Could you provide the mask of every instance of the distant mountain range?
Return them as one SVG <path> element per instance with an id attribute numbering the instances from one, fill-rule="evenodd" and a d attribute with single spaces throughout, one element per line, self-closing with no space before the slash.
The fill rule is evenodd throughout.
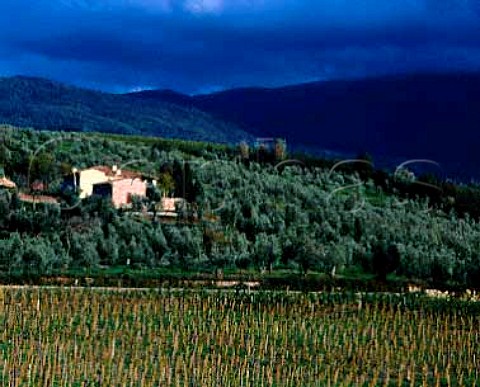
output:
<path id="1" fill-rule="evenodd" d="M 315 149 L 330 149 L 347 154 L 370 152 L 376 160 L 403 161 L 411 158 L 435 160 L 441 164 L 443 172 L 465 178 L 472 175 L 480 178 L 480 73 L 459 73 L 455 74 L 417 74 L 353 80 L 317 82 L 273 89 L 259 88 L 246 88 L 190 97 L 164 90 L 139 92 L 135 94 L 139 99 L 169 101 L 186 106 L 193 106 L 234 124 L 256 135 L 286 137 L 289 144 L 301 145 Z M 435 172 L 435 168 L 431 166 L 427 170 Z"/>
<path id="2" fill-rule="evenodd" d="M 230 124 L 196 108 L 172 103 L 166 100 L 154 100 L 144 101 L 124 95 L 112 94 L 69 86 L 45 79 L 19 76 L 20 77 L 0 78 L 0 122 L 22 127 L 31 127 L 38 129 L 78 131 L 91 131 L 158 136 L 172 138 L 229 143 L 253 138 L 250 134 L 240 129 L 234 124 Z"/>
<path id="3" fill-rule="evenodd" d="M 380 166 L 413 159 L 430 159 L 440 163 L 444 174 L 458 178 L 480 177 L 480 73 L 459 73 L 455 74 L 422 74 L 393 76 L 356 80 L 318 82 L 279 88 L 251 88 L 237 89 L 205 95 L 189 96 L 169 90 L 154 90 L 118 95 L 72 87 L 43 79 L 27 77 L 0 78 L 0 122 L 26 127 L 56 130 L 100 131 L 230 143 L 237 143 L 242 140 L 252 141 L 256 136 L 286 137 L 289 148 L 309 150 L 319 153 L 325 148 L 349 156 L 368 151 Z M 429 171 L 436 172 L 434 167 L 425 165 Z"/>

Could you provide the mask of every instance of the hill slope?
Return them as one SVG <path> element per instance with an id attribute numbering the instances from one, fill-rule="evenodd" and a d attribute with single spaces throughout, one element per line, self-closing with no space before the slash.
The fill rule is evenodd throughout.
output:
<path id="1" fill-rule="evenodd" d="M 38 129 L 112 132 L 116 133 L 152 135 L 173 138 L 221 142 L 236 142 L 251 136 L 232 124 L 228 124 L 195 108 L 182 106 L 169 102 L 157 100 L 144 101 L 124 95 L 116 95 L 73 87 L 43 79 L 27 77 L 13 77 L 11 78 L 0 78 L 0 122 L 17 126 L 30 127 Z"/>
<path id="2" fill-rule="evenodd" d="M 480 162 L 480 137 L 478 133 L 480 125 L 480 74 L 417 74 L 357 80 L 318 82 L 274 89 L 251 88 L 247 89 L 238 89 L 206 95 L 199 95 L 182 101 L 187 105 L 195 106 L 249 130 L 258 135 L 283 136 L 292 144 L 302 144 L 349 153 L 367 151 L 378 157 L 399 158 L 429 158 L 440 162 L 444 171 L 460 176 L 474 175 L 480 177 L 476 167 Z M 170 100 L 168 93 L 158 92 L 157 99 Z M 144 98 L 154 98 L 155 93 L 149 92 Z M 177 103 L 183 100 L 176 95 L 175 99 Z"/>

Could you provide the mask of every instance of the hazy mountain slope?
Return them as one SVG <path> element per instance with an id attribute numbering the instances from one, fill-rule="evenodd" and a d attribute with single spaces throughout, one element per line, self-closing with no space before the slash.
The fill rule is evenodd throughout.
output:
<path id="1" fill-rule="evenodd" d="M 233 124 L 229 124 L 195 108 L 177 105 L 170 102 L 155 100 L 146 101 L 124 95 L 116 95 L 73 87 L 43 79 L 27 77 L 13 77 L 11 78 L 0 78 L 0 122 L 25 127 L 31 127 L 42 129 L 116 132 L 130 134 L 144 134 L 187 139 L 221 142 L 237 142 L 250 136 Z"/>
<path id="2" fill-rule="evenodd" d="M 320 82 L 274 89 L 250 88 L 184 98 L 183 104 L 192 105 L 238 125 L 258 135 L 273 135 L 286 137 L 290 144 L 300 144 L 350 153 L 367 151 L 379 157 L 404 160 L 408 158 L 429 158 L 440 162 L 444 171 L 463 177 L 473 175 L 479 178 L 480 151 L 480 74 L 419 74 L 356 80 Z M 168 101 L 170 94 L 159 92 L 156 97 Z M 154 92 L 149 92 L 148 98 L 155 98 Z M 176 95 L 177 104 L 183 100 Z"/>

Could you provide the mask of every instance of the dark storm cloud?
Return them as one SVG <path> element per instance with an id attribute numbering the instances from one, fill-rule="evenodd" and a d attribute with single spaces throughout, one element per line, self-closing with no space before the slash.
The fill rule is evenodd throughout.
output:
<path id="1" fill-rule="evenodd" d="M 409 71 L 480 70 L 480 7 L 475 0 L 394 0 L 387 1 L 323 0 L 183 0 L 179 1 L 161 0 L 40 0 L 35 2 L 16 0 L 1 2 L 0 7 L 0 73 L 38 75 L 87 86 L 117 91 L 140 87 L 167 87 L 187 92 L 193 92 L 247 85 L 278 85 L 320 79 L 351 77 Z"/>

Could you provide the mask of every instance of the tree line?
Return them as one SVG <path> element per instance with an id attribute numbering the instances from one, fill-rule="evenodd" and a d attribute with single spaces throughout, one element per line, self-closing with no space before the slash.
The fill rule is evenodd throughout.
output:
<path id="1" fill-rule="evenodd" d="M 350 165 L 331 171 L 327 161 L 302 160 L 303 165 L 289 165 L 279 169 L 274 162 L 245 162 L 233 148 L 220 150 L 199 146 L 194 154 L 174 148 L 164 149 L 153 141 L 130 141 L 128 136 L 111 138 L 93 134 L 82 134 L 82 141 L 65 140 L 48 143 L 62 134 L 9 129 L 8 138 L 3 143 L 3 170 L 20 186 L 25 185 L 32 171 L 25 164 L 36 167 L 31 157 L 42 144 L 50 143 L 41 150 L 47 155 L 33 173 L 37 179 L 46 171 L 59 171 L 43 178 L 48 180 L 48 191 L 54 193 L 58 190 L 62 165 L 83 167 L 97 164 L 118 165 L 140 159 L 130 166 L 146 174 L 155 173 L 161 177 L 160 189 L 167 189 L 169 194 L 185 197 L 198 208 L 198 220 L 168 223 L 136 216 L 129 212 L 115 210 L 107 199 L 92 197 L 73 210 L 65 211 L 60 207 L 44 204 L 33 207 L 19 201 L 14 191 L 2 190 L 0 197 L 0 265 L 3 273 L 36 271 L 42 273 L 83 268 L 129 266 L 141 269 L 166 268 L 189 270 L 248 269 L 263 271 L 285 269 L 305 274 L 312 271 L 336 274 L 352 271 L 371 273 L 384 280 L 391 271 L 400 276 L 437 282 L 476 285 L 480 279 L 480 225 L 475 215 L 459 207 L 463 193 L 478 195 L 475 187 L 445 183 L 444 199 L 453 197 L 455 201 L 437 202 L 429 195 L 412 195 L 411 182 L 401 181 L 395 176 L 359 165 L 354 171 Z M 152 200 L 158 199 L 159 192 L 151 192 Z M 55 166 L 42 170 L 42 162 Z"/>

